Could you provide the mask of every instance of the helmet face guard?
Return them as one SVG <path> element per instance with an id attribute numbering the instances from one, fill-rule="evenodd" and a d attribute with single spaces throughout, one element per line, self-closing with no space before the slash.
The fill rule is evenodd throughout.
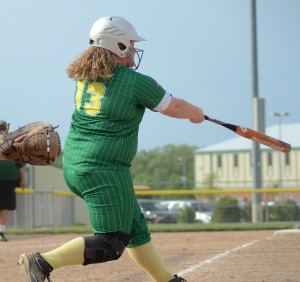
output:
<path id="1" fill-rule="evenodd" d="M 138 59 L 137 63 L 136 64 L 134 59 L 132 60 L 130 55 L 129 57 L 132 62 L 133 62 L 134 66 L 132 68 L 133 70 L 137 70 L 142 60 L 144 51 L 143 49 L 134 48 L 136 54 Z"/>
<path id="2" fill-rule="evenodd" d="M 143 50 L 134 48 L 138 58 L 137 65 L 131 57 L 131 52 L 132 48 L 131 41 L 139 42 L 141 41 L 145 41 L 145 39 L 139 36 L 136 31 L 134 27 L 126 20 L 120 17 L 110 16 L 98 19 L 93 25 L 90 31 L 90 45 L 103 48 L 108 50 L 112 52 L 118 56 L 122 58 L 127 57 L 133 61 L 135 71 L 139 66 L 143 56 Z M 121 44 L 124 48 L 120 48 Z"/>

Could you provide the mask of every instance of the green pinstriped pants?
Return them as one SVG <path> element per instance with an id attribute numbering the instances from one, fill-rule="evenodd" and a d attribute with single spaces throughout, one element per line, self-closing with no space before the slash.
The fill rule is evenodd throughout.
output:
<path id="1" fill-rule="evenodd" d="M 130 234 L 131 239 L 128 247 L 136 247 L 150 242 L 150 233 L 143 214 L 136 198 L 130 173 L 128 169 L 120 170 L 105 170 L 82 172 L 74 172 L 64 168 L 63 173 L 66 182 L 71 191 L 83 199 L 86 204 L 94 233 L 104 233 L 121 231 Z"/>

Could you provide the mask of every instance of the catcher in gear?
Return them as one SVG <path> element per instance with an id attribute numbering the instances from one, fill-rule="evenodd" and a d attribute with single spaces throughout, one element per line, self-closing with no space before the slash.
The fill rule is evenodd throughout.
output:
<path id="1" fill-rule="evenodd" d="M 42 166 L 48 165 L 54 162 L 56 157 L 60 156 L 61 148 L 61 144 L 59 134 L 57 133 L 52 125 L 46 122 L 35 122 L 26 125 L 8 134 L 8 129 L 2 134 L 0 134 L 0 160 L 12 160 L 16 162 L 19 162 Z"/>
<path id="2" fill-rule="evenodd" d="M 144 40 L 127 20 L 120 17 L 111 16 L 98 19 L 91 28 L 89 39 L 90 47 L 71 63 L 67 69 L 68 76 L 76 80 L 75 103 L 71 126 L 64 146 L 63 165 L 63 172 L 65 180 L 70 190 L 84 200 L 88 209 L 94 236 L 78 237 L 56 249 L 43 253 L 27 253 L 20 256 L 19 263 L 23 268 L 27 276 L 28 281 L 43 281 L 50 276 L 50 272 L 54 269 L 70 265 L 85 265 L 106 262 L 120 258 L 125 248 L 134 262 L 138 264 L 154 281 L 163 282 L 182 282 L 186 280 L 170 272 L 159 256 L 152 242 L 149 230 L 135 195 L 130 169 L 131 163 L 137 151 L 139 125 L 147 108 L 171 117 L 188 120 L 193 123 L 200 123 L 205 119 L 201 108 L 182 99 L 176 98 L 169 93 L 152 78 L 135 71 L 141 62 L 143 50 L 135 48 L 135 43 Z M 110 280 L 106 276 L 103 280 Z"/>

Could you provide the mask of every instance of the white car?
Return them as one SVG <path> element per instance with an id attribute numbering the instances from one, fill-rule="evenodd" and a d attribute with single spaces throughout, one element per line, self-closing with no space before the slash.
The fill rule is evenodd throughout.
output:
<path id="1" fill-rule="evenodd" d="M 175 223 L 177 222 L 176 217 L 176 212 L 170 210 L 165 206 L 164 206 L 160 200 L 148 199 L 138 199 L 138 202 L 145 217 L 147 222 L 150 223 Z"/>
<path id="2" fill-rule="evenodd" d="M 195 212 L 195 220 L 201 223 L 206 224 L 211 222 L 212 212 L 212 203 L 208 202 L 203 202 L 195 200 L 186 200 L 184 201 L 169 201 L 167 206 L 169 210 L 176 211 L 183 208 L 183 209 L 188 206 L 193 208 Z"/>

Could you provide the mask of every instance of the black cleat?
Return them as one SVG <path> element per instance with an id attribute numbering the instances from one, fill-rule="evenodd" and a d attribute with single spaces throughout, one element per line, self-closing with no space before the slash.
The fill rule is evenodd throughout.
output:
<path id="1" fill-rule="evenodd" d="M 5 241 L 9 241 L 8 240 L 3 232 L 0 232 L 0 241 L 7 242 Z"/>
<path id="2" fill-rule="evenodd" d="M 179 277 L 176 275 L 174 275 L 174 278 L 168 282 L 187 282 L 187 280 L 183 279 L 185 278 Z"/>
<path id="3" fill-rule="evenodd" d="M 29 253 L 25 254 L 22 254 L 19 259 L 18 264 L 19 265 L 21 266 L 23 270 L 26 275 L 27 279 L 28 282 L 44 282 L 46 278 L 50 282 L 51 282 L 50 275 L 50 273 L 53 269 L 51 265 L 39 254 L 41 253 Z"/>

